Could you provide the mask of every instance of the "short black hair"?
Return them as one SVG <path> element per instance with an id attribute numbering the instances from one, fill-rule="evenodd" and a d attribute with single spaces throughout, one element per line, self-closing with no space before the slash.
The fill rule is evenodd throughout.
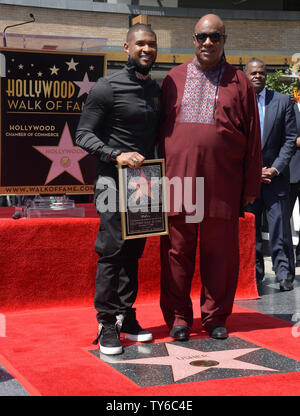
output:
<path id="1" fill-rule="evenodd" d="M 134 25 L 128 30 L 126 38 L 126 42 L 128 42 L 130 38 L 131 34 L 132 34 L 138 31 L 144 31 L 152 33 L 154 36 L 156 40 L 156 34 L 153 30 L 150 25 L 146 24 L 138 23 Z"/>
<path id="2" fill-rule="evenodd" d="M 265 68 L 265 65 L 264 61 L 258 58 L 252 57 L 254 58 L 252 58 L 246 63 L 244 71 L 247 73 L 248 72 L 248 68 L 249 64 L 256 62 L 262 64 Z"/>

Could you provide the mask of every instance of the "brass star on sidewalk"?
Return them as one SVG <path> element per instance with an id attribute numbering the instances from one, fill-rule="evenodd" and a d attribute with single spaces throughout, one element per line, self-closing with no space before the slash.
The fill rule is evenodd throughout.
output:
<path id="1" fill-rule="evenodd" d="M 242 361 L 236 359 L 244 355 L 262 349 L 260 348 L 249 348 L 226 350 L 209 352 L 205 352 L 168 343 L 165 344 L 165 345 L 169 355 L 160 357 L 143 358 L 118 361 L 114 361 L 114 364 L 119 363 L 126 364 L 163 365 L 167 365 L 172 367 L 174 382 L 204 371 L 212 367 L 216 368 L 229 369 L 256 370 L 265 371 L 279 371 L 266 367 Z"/>

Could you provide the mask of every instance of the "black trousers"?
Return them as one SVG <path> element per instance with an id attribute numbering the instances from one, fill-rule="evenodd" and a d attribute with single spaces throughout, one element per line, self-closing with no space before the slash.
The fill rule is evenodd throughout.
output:
<path id="1" fill-rule="evenodd" d="M 110 323 L 115 323 L 117 315 L 122 314 L 127 317 L 133 311 L 132 306 L 136 299 L 138 287 L 138 261 L 143 252 L 146 240 L 145 238 L 141 238 L 128 240 L 123 240 L 121 230 L 121 217 L 119 212 L 98 212 L 100 217 L 100 225 L 95 244 L 95 249 L 99 256 L 97 264 L 96 284 L 94 302 L 95 307 L 97 311 L 97 319 L 99 323 L 109 322 Z M 118 205 L 118 190 L 116 200 Z"/>
<path id="2" fill-rule="evenodd" d="M 299 182 L 290 184 L 290 192 L 289 196 L 290 204 L 290 217 L 292 216 L 294 208 L 297 199 L 298 197 L 299 207 L 299 215 L 300 213 L 300 180 Z M 299 237 L 298 243 L 296 247 L 296 257 L 297 259 L 300 258 L 300 239 Z"/>
<path id="3" fill-rule="evenodd" d="M 277 196 L 267 185 L 262 187 L 261 197 L 255 200 L 253 204 L 248 204 L 245 211 L 255 214 L 256 238 L 256 276 L 258 280 L 262 280 L 265 274 L 263 250 L 262 229 L 262 213 L 265 208 L 268 223 L 269 235 L 269 244 L 274 270 L 277 277 L 281 279 L 294 279 L 295 275 L 294 257 L 289 212 L 289 201 L 287 196 Z"/>

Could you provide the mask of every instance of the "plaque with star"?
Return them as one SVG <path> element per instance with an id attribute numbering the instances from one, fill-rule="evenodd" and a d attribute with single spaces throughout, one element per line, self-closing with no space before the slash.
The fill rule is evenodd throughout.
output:
<path id="1" fill-rule="evenodd" d="M 119 180 L 120 208 L 122 227 L 122 236 L 123 240 L 153 236 L 168 234 L 168 222 L 166 209 L 165 188 L 164 177 L 165 179 L 165 163 L 164 159 L 145 160 L 139 168 L 133 168 L 123 165 L 118 164 Z"/>
<path id="2" fill-rule="evenodd" d="M 96 171 L 94 158 L 75 144 L 75 132 L 87 97 L 91 89 L 99 78 L 106 74 L 106 58 L 103 53 L 52 51 L 0 48 L 0 129 L 1 133 L 0 144 L 0 195 L 76 194 L 93 194 L 93 183 Z"/>

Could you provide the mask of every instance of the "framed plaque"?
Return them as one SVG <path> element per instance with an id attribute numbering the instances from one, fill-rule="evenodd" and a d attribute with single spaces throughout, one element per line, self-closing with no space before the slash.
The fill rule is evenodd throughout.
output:
<path id="1" fill-rule="evenodd" d="M 164 159 L 155 159 L 151 160 L 147 160 L 138 168 L 131 168 L 126 165 L 118 165 L 119 179 L 120 203 L 120 207 L 122 226 L 122 239 L 130 239 L 168 234 L 168 224 L 165 199 L 165 187 L 164 183 L 165 169 L 165 163 Z"/>

